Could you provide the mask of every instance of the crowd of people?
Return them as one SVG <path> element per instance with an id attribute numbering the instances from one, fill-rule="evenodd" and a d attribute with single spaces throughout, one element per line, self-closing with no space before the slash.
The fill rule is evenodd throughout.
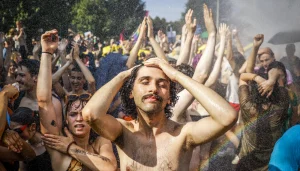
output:
<path id="1" fill-rule="evenodd" d="M 286 56 L 277 61 L 272 49 L 268 47 L 261 47 L 264 41 L 264 34 L 253 35 L 253 47 L 249 56 L 245 57 L 245 53 L 237 30 L 232 30 L 223 22 L 217 30 L 213 19 L 212 10 L 203 4 L 203 18 L 208 35 L 205 40 L 195 34 L 197 22 L 193 17 L 193 10 L 188 10 L 185 16 L 185 23 L 182 29 L 182 33 L 174 43 L 169 42 L 165 32 L 159 30 L 155 36 L 151 17 L 145 16 L 138 29 L 138 35 L 127 40 L 120 39 L 117 44 L 113 38 L 107 46 L 103 45 L 100 39 L 90 34 L 82 35 L 71 30 L 66 38 L 59 37 L 56 29 L 44 32 L 39 41 L 33 40 L 33 52 L 29 52 L 26 43 L 26 34 L 21 21 L 16 21 L 16 28 L 11 28 L 7 34 L 0 32 L 0 138 L 0 170 L 56 171 L 111 170 L 192 170 L 225 170 L 251 171 L 256 170 L 298 170 L 300 161 L 298 141 L 300 130 L 299 125 L 298 98 L 300 94 L 300 59 L 295 54 L 295 44 L 286 45 Z"/>

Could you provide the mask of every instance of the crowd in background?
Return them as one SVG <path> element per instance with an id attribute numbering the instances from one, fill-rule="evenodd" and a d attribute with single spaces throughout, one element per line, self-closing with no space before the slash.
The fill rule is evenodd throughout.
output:
<path id="1" fill-rule="evenodd" d="M 272 49 L 263 45 L 264 34 L 253 35 L 253 46 L 248 58 L 245 53 L 238 30 L 233 30 L 223 23 L 216 29 L 211 12 L 204 6 L 204 19 L 208 36 L 195 35 L 196 21 L 192 19 L 193 10 L 187 12 L 181 35 L 176 35 L 176 42 L 170 42 L 163 29 L 154 34 L 151 18 L 146 16 L 134 35 L 127 40 L 121 35 L 119 40 L 103 40 L 89 32 L 82 34 L 69 30 L 68 37 L 57 37 L 57 30 L 47 31 L 40 38 L 32 40 L 33 50 L 29 52 L 26 43 L 26 30 L 20 21 L 16 21 L 16 27 L 10 29 L 8 33 L 0 32 L 0 138 L 0 170 L 118 170 L 133 170 L 134 166 L 123 167 L 122 160 L 125 154 L 119 150 L 122 146 L 119 138 L 112 139 L 103 127 L 112 126 L 92 122 L 88 111 L 98 99 L 99 107 L 102 101 L 110 101 L 110 97 L 101 97 L 101 92 L 122 73 L 133 73 L 136 67 L 147 65 L 154 65 L 166 72 L 163 68 L 169 65 L 190 78 L 216 92 L 218 98 L 225 100 L 234 110 L 222 111 L 218 100 L 214 101 L 216 107 L 211 109 L 187 88 L 178 81 L 174 83 L 174 98 L 177 94 L 178 102 L 166 107 L 165 111 L 170 108 L 171 113 L 166 112 L 168 118 L 183 125 L 194 122 L 205 124 L 209 119 L 228 121 L 222 130 L 214 135 L 194 145 L 188 166 L 189 170 L 275 170 L 298 169 L 299 158 L 283 152 L 283 146 L 292 152 L 300 147 L 288 144 L 293 141 L 298 142 L 299 126 L 292 127 L 299 123 L 300 72 L 300 59 L 295 54 L 296 49 L 294 44 L 286 44 L 286 55 L 277 62 Z M 107 107 L 107 115 L 127 124 L 138 121 L 135 109 L 121 97 L 132 94 L 127 92 L 130 87 L 115 87 L 119 90 L 111 93 L 111 102 Z M 283 158 L 287 158 L 290 167 L 280 162 Z M 208 96 L 202 101 L 212 101 L 213 97 Z M 219 115 L 211 113 L 220 110 Z M 178 170 L 183 169 L 175 164 Z M 293 134 L 292 137 L 284 134 Z M 189 93 L 195 96 L 193 99 Z M 137 158 L 132 157 L 141 163 Z"/>

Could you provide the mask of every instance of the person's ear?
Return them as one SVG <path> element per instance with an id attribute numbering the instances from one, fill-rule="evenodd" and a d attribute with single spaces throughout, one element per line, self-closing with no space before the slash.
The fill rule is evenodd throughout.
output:
<path id="1" fill-rule="evenodd" d="M 133 97 L 132 91 L 131 90 L 129 97 L 131 100 Z"/>
<path id="2" fill-rule="evenodd" d="M 36 75 L 37 76 L 33 76 L 33 79 L 34 83 L 37 83 L 38 79 L 38 76 Z"/>

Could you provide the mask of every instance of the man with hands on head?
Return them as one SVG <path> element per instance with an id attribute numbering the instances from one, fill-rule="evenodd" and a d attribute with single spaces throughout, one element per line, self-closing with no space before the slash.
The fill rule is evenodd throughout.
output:
<path id="1" fill-rule="evenodd" d="M 102 137 L 99 137 L 94 140 L 91 139 L 91 127 L 83 120 L 81 111 L 82 109 L 90 98 L 90 96 L 78 96 L 67 99 L 66 108 L 66 118 L 65 122 L 68 127 L 63 129 L 66 136 L 63 136 L 61 131 L 56 124 L 57 118 L 55 112 L 54 105 L 51 99 L 52 79 L 47 79 L 51 77 L 51 58 L 58 45 L 58 34 L 56 29 L 43 34 L 41 39 L 42 51 L 41 61 L 37 93 L 38 102 L 40 111 L 41 131 L 44 135 L 42 138 L 43 139 L 51 158 L 53 170 L 66 170 L 70 171 L 77 170 L 116 170 L 117 165 L 115 157 L 112 150 L 111 142 Z"/>
<path id="2" fill-rule="evenodd" d="M 165 60 L 157 58 L 152 58 L 140 65 L 129 70 L 122 72 L 105 85 L 99 89 L 87 104 L 83 110 L 83 117 L 96 132 L 102 136 L 116 143 L 120 158 L 120 170 L 188 170 L 192 154 L 194 147 L 212 140 L 223 134 L 236 122 L 237 116 L 236 112 L 225 100 L 212 90 L 208 88 L 171 67 Z M 170 109 L 176 102 L 177 98 L 174 87 L 174 82 L 178 82 L 192 94 L 203 106 L 210 113 L 211 117 L 205 118 L 196 122 L 192 122 L 184 124 L 177 123 L 169 119 L 172 114 Z M 133 115 L 131 116 L 137 120 L 131 121 L 125 121 L 120 119 L 116 119 L 106 113 L 114 96 L 121 88 L 122 104 L 127 114 Z"/>

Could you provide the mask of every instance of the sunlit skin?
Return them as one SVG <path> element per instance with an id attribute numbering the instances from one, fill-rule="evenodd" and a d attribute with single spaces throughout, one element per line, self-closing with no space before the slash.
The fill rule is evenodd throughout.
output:
<path id="1" fill-rule="evenodd" d="M 19 66 L 17 70 L 17 76 L 16 80 L 19 84 L 20 91 L 30 91 L 34 89 L 32 88 L 36 88 L 36 84 L 35 82 L 36 76 L 31 76 L 28 70 L 25 66 L 21 66 L 21 67 Z"/>
<path id="2" fill-rule="evenodd" d="M 78 100 L 74 102 L 73 102 L 70 107 L 67 113 L 67 116 L 66 120 L 68 127 L 69 131 L 75 136 L 80 138 L 85 137 L 88 135 L 89 135 L 91 127 L 84 121 L 82 115 L 81 111 L 84 106 L 82 102 Z"/>
<path id="3" fill-rule="evenodd" d="M 82 72 L 71 71 L 70 81 L 73 94 L 74 93 L 80 93 L 85 90 L 83 88 L 85 81 L 85 80 L 84 76 Z"/>
<path id="4" fill-rule="evenodd" d="M 138 121 L 133 121 L 125 127 L 127 128 L 122 137 L 127 137 L 123 144 L 118 144 L 118 149 L 121 162 L 121 170 L 145 170 L 149 169 L 162 170 L 166 169 L 171 170 L 176 168 L 179 170 L 184 170 L 188 168 L 193 148 L 189 148 L 185 141 L 185 137 L 180 133 L 184 132 L 183 126 L 166 118 L 165 115 L 164 109 L 169 102 L 170 104 L 170 80 L 160 69 L 153 67 L 142 67 L 138 72 L 130 98 L 133 98 L 137 107 L 138 115 Z"/>
<path id="5" fill-rule="evenodd" d="M 141 113 L 145 113 L 149 115 L 162 112 L 169 101 L 169 96 L 170 82 L 168 78 L 162 71 L 163 70 L 159 70 L 156 68 L 150 68 L 146 69 L 144 67 L 140 69 L 138 76 L 135 81 L 132 93 L 131 98 L 134 98 L 135 103 L 138 109 Z M 162 77 L 151 77 L 151 73 L 157 73 Z M 158 95 L 157 99 L 154 95 Z M 161 100 L 159 98 L 160 96 Z"/>
<path id="6" fill-rule="evenodd" d="M 274 60 L 275 62 L 275 58 L 268 54 L 262 54 L 259 58 L 259 60 L 261 64 L 265 69 L 266 71 L 268 67 Z"/>

